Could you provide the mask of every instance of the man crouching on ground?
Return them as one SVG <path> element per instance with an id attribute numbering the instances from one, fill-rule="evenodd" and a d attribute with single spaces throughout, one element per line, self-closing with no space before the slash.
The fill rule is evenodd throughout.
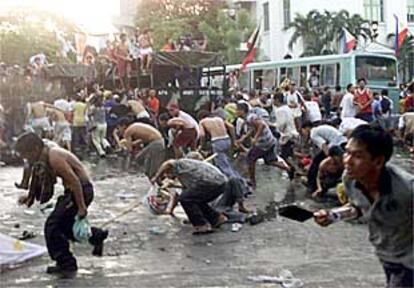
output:
<path id="1" fill-rule="evenodd" d="M 216 228 L 228 221 L 226 216 L 216 211 L 208 204 L 226 191 L 228 183 L 228 179 L 218 168 L 211 164 L 197 160 L 183 158 L 176 160 L 169 160 L 163 163 L 156 175 L 152 178 L 151 182 L 160 184 L 164 176 L 171 179 L 176 177 L 184 187 L 181 194 L 178 199 L 194 228 L 194 234 L 204 234 L 213 232 L 213 228 Z"/>
<path id="2" fill-rule="evenodd" d="M 47 147 L 35 133 L 28 132 L 21 135 L 18 139 L 15 146 L 16 151 L 22 158 L 27 159 L 30 163 L 34 163 L 34 167 L 40 166 L 44 168 L 44 174 L 48 175 L 42 178 L 47 180 L 41 184 L 40 198 L 46 185 L 52 185 L 51 190 L 53 194 L 53 184 L 56 183 L 56 176 L 61 178 L 65 189 L 64 194 L 58 198 L 54 209 L 47 219 L 45 225 L 45 236 L 46 244 L 50 257 L 56 262 L 56 266 L 51 266 L 47 268 L 47 273 L 53 274 L 58 273 L 65 276 L 73 273 L 77 271 L 77 263 L 75 258 L 70 251 L 68 240 L 75 240 L 72 231 L 76 215 L 83 219 L 87 214 L 87 208 L 92 202 L 94 195 L 94 191 L 88 174 L 84 166 L 75 155 L 70 152 L 59 147 Z M 108 231 L 92 227 L 89 243 L 94 246 L 93 255 L 102 256 L 103 242 L 107 237 Z M 39 191 L 34 195 L 29 192 L 29 194 L 18 199 L 20 204 L 25 204 L 30 207 L 36 198 L 38 201 Z M 53 195 L 49 195 L 48 199 L 42 199 L 47 202 Z"/>

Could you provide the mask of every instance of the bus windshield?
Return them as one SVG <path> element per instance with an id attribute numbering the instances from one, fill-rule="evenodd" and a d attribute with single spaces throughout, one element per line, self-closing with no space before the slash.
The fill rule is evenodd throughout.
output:
<path id="1" fill-rule="evenodd" d="M 369 83 L 370 81 L 377 82 L 391 82 L 396 83 L 397 79 L 396 74 L 396 62 L 394 59 L 384 58 L 372 56 L 356 56 L 356 79 L 365 78 Z"/>

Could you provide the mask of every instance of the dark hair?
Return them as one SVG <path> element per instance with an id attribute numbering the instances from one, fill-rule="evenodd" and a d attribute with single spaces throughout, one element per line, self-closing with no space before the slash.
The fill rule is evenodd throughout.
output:
<path id="1" fill-rule="evenodd" d="M 357 83 L 360 83 L 361 81 L 365 81 L 363 82 L 366 83 L 366 79 L 362 77 L 363 78 L 359 78 L 357 81 Z"/>
<path id="2" fill-rule="evenodd" d="M 333 146 L 331 147 L 330 147 L 328 151 L 328 155 L 331 157 L 343 156 L 344 152 L 344 150 L 339 146 Z"/>
<path id="3" fill-rule="evenodd" d="M 385 163 L 390 159 L 393 153 L 393 141 L 392 136 L 379 126 L 373 126 L 366 124 L 365 125 L 361 125 L 354 129 L 351 134 L 350 138 L 361 143 L 365 145 L 369 153 L 374 157 L 385 156 Z"/>
<path id="4" fill-rule="evenodd" d="M 352 89 L 353 85 L 351 82 L 350 84 L 348 84 L 346 89 L 348 90 L 346 91 L 349 91 L 351 87 Z"/>
<path id="5" fill-rule="evenodd" d="M 308 121 L 305 121 L 302 125 L 302 129 L 307 128 L 313 128 L 313 126 L 312 122 Z"/>
<path id="6" fill-rule="evenodd" d="M 388 96 L 388 90 L 386 89 L 382 89 L 381 91 L 381 95 Z"/>
<path id="7" fill-rule="evenodd" d="M 167 121 L 171 119 L 171 116 L 167 113 L 163 113 L 159 115 L 159 121 Z"/>
<path id="8" fill-rule="evenodd" d="M 36 133 L 32 132 L 25 132 L 18 137 L 14 147 L 14 150 L 18 152 L 26 151 L 30 151 L 36 148 L 43 149 L 44 145 L 43 141 L 42 140 Z"/>
<path id="9" fill-rule="evenodd" d="M 237 103 L 237 110 L 240 110 L 246 113 L 246 115 L 249 111 L 249 105 L 248 107 L 247 103 Z"/>
<path id="10" fill-rule="evenodd" d="M 274 95 L 274 100 L 276 100 L 280 102 L 281 103 L 285 102 L 284 101 L 284 94 L 280 92 L 276 92 Z"/>
<path id="11" fill-rule="evenodd" d="M 339 85 L 338 84 L 335 88 L 336 91 L 340 91 L 341 90 L 341 86 Z"/>
<path id="12" fill-rule="evenodd" d="M 211 116 L 211 113 L 209 111 L 205 110 L 201 110 L 198 114 L 197 117 L 198 115 L 198 120 L 204 119 L 205 118 Z"/>
<path id="13" fill-rule="evenodd" d="M 131 119 L 130 119 L 127 117 L 120 117 L 122 118 L 118 119 L 116 125 L 117 127 L 122 126 L 129 126 L 131 123 Z"/>

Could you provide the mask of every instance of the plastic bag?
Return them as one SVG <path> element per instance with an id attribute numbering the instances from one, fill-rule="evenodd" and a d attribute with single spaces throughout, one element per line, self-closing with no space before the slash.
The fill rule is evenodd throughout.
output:
<path id="1" fill-rule="evenodd" d="M 77 215 L 75 218 L 75 221 L 73 227 L 73 233 L 75 240 L 82 243 L 87 241 L 91 235 L 91 228 L 89 223 L 86 217 L 82 219 Z"/>
<path id="2" fill-rule="evenodd" d="M 165 214 L 166 209 L 168 208 L 169 200 L 170 200 L 168 196 L 161 193 L 159 186 L 153 185 L 144 197 L 142 201 L 143 205 L 148 209 L 150 213 L 154 215 L 158 215 Z"/>

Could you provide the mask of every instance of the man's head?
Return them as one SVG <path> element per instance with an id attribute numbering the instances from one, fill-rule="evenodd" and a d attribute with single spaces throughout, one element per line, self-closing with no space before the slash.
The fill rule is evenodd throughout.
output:
<path id="1" fill-rule="evenodd" d="M 198 114 L 198 119 L 199 121 L 205 118 L 212 116 L 212 115 L 209 111 L 205 110 L 201 110 Z"/>
<path id="2" fill-rule="evenodd" d="M 361 78 L 357 80 L 358 87 L 361 89 L 364 89 L 366 85 L 366 81 L 365 78 Z"/>
<path id="3" fill-rule="evenodd" d="M 292 81 L 290 84 L 290 92 L 293 93 L 296 91 L 297 87 L 296 88 L 296 83 Z"/>
<path id="4" fill-rule="evenodd" d="M 393 141 L 391 136 L 380 127 L 377 126 L 373 127 L 369 125 L 359 125 L 351 134 L 350 139 L 346 146 L 346 151 L 344 155 L 344 162 L 347 176 L 358 181 L 364 181 L 369 180 L 372 175 L 378 175 L 392 155 L 393 151 Z"/>
<path id="5" fill-rule="evenodd" d="M 163 128 L 167 127 L 167 123 L 171 118 L 171 116 L 167 113 L 164 113 L 160 114 L 160 115 L 158 119 L 159 119 L 159 124 L 161 128 Z"/>
<path id="6" fill-rule="evenodd" d="M 168 103 L 167 109 L 169 114 L 173 117 L 178 117 L 179 113 L 180 112 L 179 107 L 177 103 L 170 103 L 169 105 Z"/>
<path id="7" fill-rule="evenodd" d="M 117 122 L 116 126 L 121 134 L 123 134 L 130 124 L 131 124 L 131 120 L 130 119 L 126 117 L 121 117 L 123 118 L 120 118 Z"/>
<path id="8" fill-rule="evenodd" d="M 120 36 L 120 38 L 121 42 L 125 42 L 127 39 L 127 35 L 124 33 L 123 32 Z"/>
<path id="9" fill-rule="evenodd" d="M 274 105 L 278 107 L 282 106 L 284 101 L 284 97 L 283 93 L 279 92 L 276 92 L 274 95 Z"/>
<path id="10" fill-rule="evenodd" d="M 354 93 L 354 85 L 350 83 L 350 84 L 347 85 L 347 91 L 352 94 Z"/>
<path id="11" fill-rule="evenodd" d="M 150 91 L 149 89 L 149 96 L 151 99 L 156 97 L 156 93 L 157 94 L 155 89 L 151 89 Z"/>
<path id="12" fill-rule="evenodd" d="M 382 89 L 381 91 L 381 95 L 384 96 L 388 96 L 388 90 L 386 89 Z"/>
<path id="13" fill-rule="evenodd" d="M 338 84 L 335 88 L 336 93 L 337 92 L 340 92 L 341 90 L 341 86 L 339 85 Z"/>
<path id="14" fill-rule="evenodd" d="M 243 118 L 246 117 L 249 111 L 249 106 L 245 103 L 241 102 L 243 103 L 237 103 L 236 115 L 239 117 Z"/>
<path id="15" fill-rule="evenodd" d="M 36 134 L 32 132 L 27 132 L 19 136 L 15 144 L 14 149 L 20 156 L 21 158 L 26 159 L 30 162 L 34 162 L 35 161 L 39 158 L 44 146 L 44 144 L 41 138 Z"/>
<path id="16" fill-rule="evenodd" d="M 377 100 L 379 99 L 379 93 L 378 92 L 374 92 L 373 94 L 373 98 Z"/>
<path id="17" fill-rule="evenodd" d="M 335 163 L 339 165 L 339 164 L 343 164 L 343 156 L 345 151 L 339 146 L 334 146 L 330 148 L 329 147 L 328 156 L 330 156 L 332 158 Z"/>

